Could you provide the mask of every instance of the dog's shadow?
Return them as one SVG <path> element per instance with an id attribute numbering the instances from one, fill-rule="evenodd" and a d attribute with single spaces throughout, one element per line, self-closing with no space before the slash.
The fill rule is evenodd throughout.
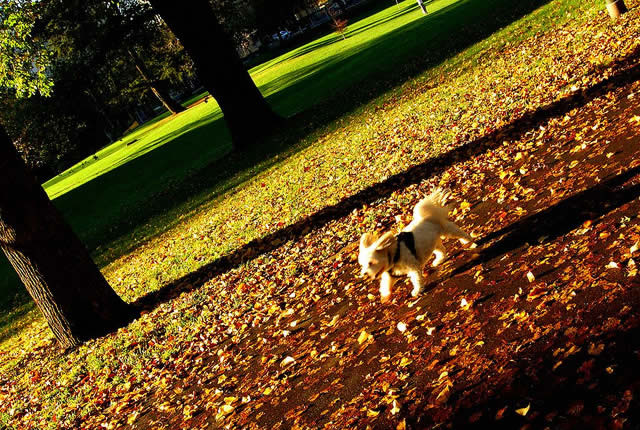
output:
<path id="1" fill-rule="evenodd" d="M 632 201 L 640 196 L 640 184 L 624 185 L 628 181 L 640 173 L 640 166 L 627 170 L 590 188 L 575 194 L 547 208 L 513 223 L 501 229 L 487 235 L 476 241 L 479 248 L 473 257 L 447 274 L 427 284 L 424 291 L 432 290 L 443 281 L 468 271 L 478 265 L 486 263 L 523 246 L 548 243 L 566 234 L 582 225 L 585 221 L 594 220 Z M 452 259 L 460 254 L 468 251 L 459 252 L 451 256 Z"/>

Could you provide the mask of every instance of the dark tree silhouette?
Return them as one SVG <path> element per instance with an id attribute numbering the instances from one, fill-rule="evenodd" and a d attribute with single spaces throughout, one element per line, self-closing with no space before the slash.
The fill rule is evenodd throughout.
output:
<path id="1" fill-rule="evenodd" d="M 186 5 L 170 0 L 149 0 L 152 5 L 180 41 L 194 62 L 200 79 L 204 86 L 219 104 L 231 133 L 233 143 L 236 148 L 245 148 L 253 145 L 277 126 L 281 120 L 272 110 L 256 86 L 240 59 L 229 36 L 224 32 L 207 0 L 192 0 Z"/>
<path id="2" fill-rule="evenodd" d="M 1 124 L 0 126 L 0 246 L 48 323 L 59 343 L 65 348 L 71 347 L 91 338 L 105 334 L 133 318 L 136 312 L 116 294 L 106 281 L 90 257 L 88 251 L 55 208 L 42 188 L 28 171 Z"/>
<path id="3" fill-rule="evenodd" d="M 184 111 L 185 109 L 181 104 L 171 98 L 166 82 L 159 80 L 154 80 L 151 75 L 144 62 L 137 53 L 134 48 L 129 48 L 128 52 L 134 63 L 137 70 L 140 74 L 144 81 L 149 87 L 154 95 L 171 114 L 176 114 Z"/>

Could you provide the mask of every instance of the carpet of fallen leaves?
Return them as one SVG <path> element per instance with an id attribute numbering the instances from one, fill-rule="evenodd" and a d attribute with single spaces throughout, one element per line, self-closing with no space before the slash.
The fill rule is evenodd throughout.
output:
<path id="1" fill-rule="evenodd" d="M 350 195 L 361 202 L 287 237 L 282 235 L 254 250 L 234 269 L 183 277 L 180 296 L 145 303 L 146 312 L 127 327 L 66 354 L 59 353 L 41 320 L 22 332 L 14 350 L 0 349 L 0 424 L 9 428 L 424 428 L 428 427 L 581 428 L 635 428 L 640 426 L 639 405 L 640 318 L 636 313 L 640 298 L 636 261 L 640 247 L 640 70 L 638 2 L 628 1 L 631 11 L 615 25 L 602 13 L 583 21 L 574 21 L 480 57 L 446 81 L 430 80 L 413 82 L 359 115 L 370 115 L 371 122 L 356 130 L 347 126 L 318 147 L 296 154 L 297 160 L 266 173 L 284 179 L 281 188 L 293 188 L 299 197 L 276 197 L 258 204 L 261 195 L 250 185 L 236 193 L 235 205 L 281 216 L 281 221 L 253 225 L 252 234 L 262 237 L 311 214 Z M 362 230 L 399 228 L 408 223 L 412 206 L 435 185 L 451 188 L 456 204 L 451 218 L 478 238 L 476 248 L 465 250 L 450 242 L 450 258 L 436 270 L 428 269 L 429 288 L 420 298 L 411 299 L 409 285 L 399 282 L 390 304 L 380 304 L 375 283 L 357 279 L 357 240 Z M 133 300 L 141 294 L 132 284 L 136 269 L 154 263 L 161 269 L 185 252 L 206 261 L 224 251 L 204 256 L 212 241 L 228 241 L 230 228 L 247 228 L 240 209 L 238 217 L 223 223 L 209 212 L 195 217 L 179 236 L 168 233 L 113 267 L 107 274 L 120 293 Z M 257 189 L 275 186 L 264 177 L 256 180 Z M 160 285 L 184 274 L 177 272 L 157 280 Z M 345 160 L 345 164 L 322 166 L 335 159 Z M 366 189 L 374 189 L 379 197 L 370 199 Z M 296 195 L 274 190 L 271 196 Z M 186 248 L 189 237 L 199 246 Z"/>

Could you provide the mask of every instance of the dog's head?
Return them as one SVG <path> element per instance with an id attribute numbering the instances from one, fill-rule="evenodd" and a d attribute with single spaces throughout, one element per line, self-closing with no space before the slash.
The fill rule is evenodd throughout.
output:
<path id="1" fill-rule="evenodd" d="M 396 240 L 392 233 L 387 232 L 379 238 L 374 234 L 367 233 L 363 234 L 360 240 L 359 255 L 358 260 L 361 267 L 361 276 L 367 275 L 373 279 L 379 278 L 383 273 L 391 268 L 390 249 Z"/>

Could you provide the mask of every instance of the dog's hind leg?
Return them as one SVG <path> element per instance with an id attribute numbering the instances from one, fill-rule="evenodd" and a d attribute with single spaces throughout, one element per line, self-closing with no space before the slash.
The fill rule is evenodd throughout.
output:
<path id="1" fill-rule="evenodd" d="M 424 286 L 424 279 L 422 274 L 420 270 L 416 270 L 415 271 L 411 271 L 408 275 L 412 283 L 413 287 L 411 294 L 414 297 L 418 296 L 423 290 Z"/>
<path id="2" fill-rule="evenodd" d="M 454 239 L 458 239 L 464 244 L 469 242 L 473 242 L 473 238 L 468 234 L 458 227 L 457 225 L 450 221 L 446 221 L 442 223 L 443 232 L 443 236 Z"/>
<path id="3" fill-rule="evenodd" d="M 381 276 L 381 282 L 379 292 L 380 290 L 381 299 L 382 303 L 387 302 L 392 292 L 392 290 L 395 280 L 388 272 L 384 272 Z"/>
<path id="4" fill-rule="evenodd" d="M 433 268 L 439 265 L 446 258 L 447 254 L 445 247 L 443 245 L 440 240 L 438 240 L 435 247 L 433 251 L 435 258 L 432 264 Z"/>

